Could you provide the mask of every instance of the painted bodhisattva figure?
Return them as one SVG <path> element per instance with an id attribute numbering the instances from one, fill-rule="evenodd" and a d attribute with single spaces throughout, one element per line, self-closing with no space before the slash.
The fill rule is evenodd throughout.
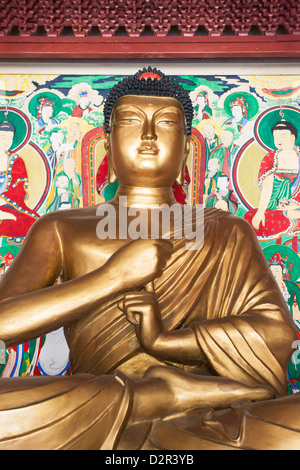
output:
<path id="1" fill-rule="evenodd" d="M 7 347 L 27 341 L 64 326 L 70 352 L 73 375 L 69 377 L 39 377 L 0 379 L 0 449 L 137 449 L 189 449 L 237 447 L 247 448 L 295 446 L 299 436 L 293 425 L 299 409 L 297 396 L 287 396 L 286 369 L 293 351 L 292 346 L 297 336 L 291 316 L 250 225 L 227 212 L 210 208 L 204 209 L 204 243 L 197 249 L 187 249 L 186 236 L 178 238 L 172 225 L 168 239 L 146 237 L 132 240 L 129 235 L 116 231 L 117 236 L 99 237 L 99 206 L 49 213 L 33 225 L 13 265 L 2 279 L 0 287 L 0 335 Z M 193 109 L 188 95 L 181 86 L 155 69 L 148 69 L 122 80 L 112 89 L 105 103 L 106 148 L 108 157 L 110 182 L 118 179 L 119 189 L 111 204 L 119 222 L 120 202 L 126 200 L 127 224 L 133 222 L 132 209 L 143 209 L 151 217 L 151 210 L 161 204 L 176 204 L 172 189 L 174 181 L 182 184 L 190 142 Z M 63 282 L 53 286 L 59 275 Z M 192 216 L 191 225 L 197 222 L 197 216 Z"/>

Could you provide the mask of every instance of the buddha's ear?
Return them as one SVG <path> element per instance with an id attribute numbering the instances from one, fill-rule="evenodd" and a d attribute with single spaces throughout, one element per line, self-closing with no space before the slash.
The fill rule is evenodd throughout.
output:
<path id="1" fill-rule="evenodd" d="M 185 168 L 187 159 L 189 154 L 191 142 L 191 137 L 189 134 L 186 139 L 186 143 L 185 148 L 184 157 L 181 169 L 176 179 L 176 183 L 181 186 L 185 185 L 184 184 L 185 174 Z"/>
<path id="2" fill-rule="evenodd" d="M 108 165 L 108 183 L 111 184 L 115 182 L 117 178 L 116 177 L 113 167 L 112 163 L 110 141 L 110 134 L 105 134 L 105 140 L 104 147 L 106 152 Z"/>
<path id="3" fill-rule="evenodd" d="M 107 157 L 111 156 L 107 154 L 111 153 L 110 152 L 110 135 L 109 133 L 105 133 L 104 136 L 105 137 L 104 146 Z"/>

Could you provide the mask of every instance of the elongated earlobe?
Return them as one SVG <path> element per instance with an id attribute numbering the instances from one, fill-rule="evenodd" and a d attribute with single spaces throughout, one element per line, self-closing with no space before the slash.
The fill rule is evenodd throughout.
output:
<path id="1" fill-rule="evenodd" d="M 185 185 L 184 184 L 185 176 L 185 168 L 187 159 L 189 154 L 190 148 L 190 136 L 187 137 L 185 152 L 184 160 L 180 171 L 176 179 L 176 183 L 181 186 Z"/>
<path id="2" fill-rule="evenodd" d="M 117 178 L 116 177 L 113 167 L 112 162 L 110 148 L 110 138 L 109 134 L 106 134 L 105 136 L 105 140 L 104 147 L 106 152 L 108 165 L 108 183 L 111 184 L 115 182 Z"/>
<path id="3" fill-rule="evenodd" d="M 108 183 L 110 184 L 114 183 L 117 179 L 114 171 L 112 167 L 111 161 L 108 157 Z"/>
<path id="4" fill-rule="evenodd" d="M 180 186 L 183 186 L 184 185 L 185 171 L 185 162 L 183 166 L 181 169 L 181 170 L 176 179 L 176 183 Z"/>

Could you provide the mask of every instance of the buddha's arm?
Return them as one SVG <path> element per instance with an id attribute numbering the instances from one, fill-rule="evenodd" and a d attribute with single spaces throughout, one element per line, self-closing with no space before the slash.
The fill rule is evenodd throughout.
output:
<path id="1" fill-rule="evenodd" d="M 157 299 L 154 293 L 145 291 L 138 291 L 125 294 L 123 304 L 123 308 L 129 321 L 135 325 L 138 339 L 143 348 L 150 354 L 164 360 L 181 364 L 190 364 L 197 365 L 202 361 L 207 361 L 207 357 L 214 359 L 223 356 L 227 358 L 229 363 L 234 355 L 236 361 L 244 361 L 242 351 L 246 351 L 246 341 L 250 338 L 254 347 L 260 348 L 272 363 L 273 352 L 280 357 L 286 349 L 286 337 L 290 337 L 292 332 L 290 325 L 251 311 L 239 317 L 231 316 L 191 323 L 187 328 L 170 331 L 164 328 Z M 250 384 L 259 383 L 261 378 L 257 376 L 255 380 L 250 379 Z M 251 362 L 251 348 L 248 346 L 248 358 Z M 232 378 L 236 378 L 234 374 L 234 367 L 232 363 L 231 368 Z M 291 353 L 291 348 L 286 354 Z"/>
<path id="2" fill-rule="evenodd" d="M 0 339 L 9 347 L 35 338 L 63 326 L 96 308 L 112 296 L 130 289 L 140 287 L 156 278 L 165 266 L 166 260 L 171 256 L 170 241 L 136 240 L 119 249 L 104 265 L 93 271 L 76 279 L 52 286 L 63 268 L 63 250 L 55 223 L 51 217 L 45 217 L 36 222 L 27 236 L 24 244 L 12 266 L 0 281 Z"/>
<path id="3" fill-rule="evenodd" d="M 265 178 L 263 182 L 263 186 L 261 194 L 257 212 L 253 218 L 252 223 L 255 228 L 258 229 L 261 222 L 262 222 L 264 226 L 264 215 L 270 201 L 273 189 L 274 176 L 271 174 Z"/>
<path id="4" fill-rule="evenodd" d="M 163 326 L 158 305 L 153 293 L 147 292 L 134 292 L 124 295 L 124 310 L 129 320 L 136 325 L 137 336 L 141 344 L 148 353 L 161 359 L 182 364 L 192 364 L 197 365 L 202 361 L 208 361 L 219 375 L 253 386 L 260 384 L 270 385 L 277 393 L 281 394 L 285 392 L 286 382 L 286 367 L 293 351 L 291 346 L 296 338 L 296 333 L 291 323 L 286 321 L 276 302 L 266 303 L 259 308 L 254 308 L 240 316 L 231 316 L 192 323 L 189 328 L 170 331 L 166 330 Z M 279 293 L 273 292 L 274 298 Z"/>
<path id="5" fill-rule="evenodd" d="M 265 257 L 250 225 L 243 220 L 230 216 L 221 223 L 220 231 L 226 241 L 227 256 L 220 266 L 219 276 L 216 281 L 215 271 L 212 270 L 210 279 L 211 283 L 206 289 L 206 303 L 203 308 L 208 305 L 209 311 L 206 319 L 194 325 L 194 329 L 199 345 L 204 353 L 208 362 L 219 375 L 237 380 L 250 385 L 259 383 L 271 385 L 279 395 L 287 393 L 287 382 L 286 369 L 294 349 L 294 343 L 297 338 L 297 334 L 295 326 L 286 303 L 270 270 Z M 221 234 L 217 241 L 222 243 Z M 218 287 L 218 296 L 215 295 Z"/>
<path id="6" fill-rule="evenodd" d="M 274 180 L 274 175 L 272 174 L 265 178 L 263 182 L 262 191 L 259 204 L 258 209 L 260 212 L 264 212 L 266 210 L 271 198 Z"/>
<path id="7" fill-rule="evenodd" d="M 109 269 L 105 266 L 77 279 L 58 285 L 53 285 L 63 268 L 63 255 L 58 233 L 54 222 L 45 217 L 34 224 L 14 262 L 0 282 L 0 339 L 5 342 L 7 347 L 24 342 L 56 329 L 77 318 L 106 299 L 120 288 L 116 278 Z"/>
<path id="8" fill-rule="evenodd" d="M 118 306 L 123 310 L 130 322 L 136 326 L 136 332 L 140 343 L 148 353 L 161 359 L 182 364 L 199 364 L 204 358 L 203 352 L 199 346 L 196 336 L 191 328 L 169 331 L 164 328 L 157 299 L 154 293 L 146 291 L 128 292 L 124 297 L 123 303 Z"/>

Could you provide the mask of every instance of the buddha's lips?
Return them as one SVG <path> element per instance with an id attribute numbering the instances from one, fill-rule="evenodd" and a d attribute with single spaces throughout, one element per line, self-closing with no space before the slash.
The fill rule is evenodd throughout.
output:
<path id="1" fill-rule="evenodd" d="M 152 146 L 152 145 L 150 146 L 142 146 L 138 149 L 138 153 L 140 154 L 151 155 L 156 155 L 158 154 L 158 150 L 156 146 Z"/>

